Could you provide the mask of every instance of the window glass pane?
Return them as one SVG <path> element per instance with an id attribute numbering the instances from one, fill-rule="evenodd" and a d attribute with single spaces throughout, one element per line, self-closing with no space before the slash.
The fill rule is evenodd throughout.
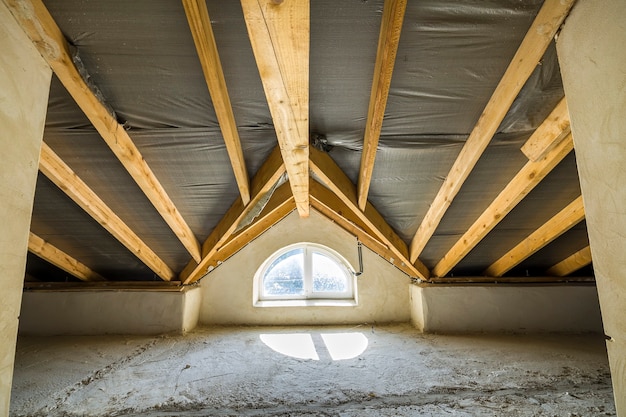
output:
<path id="1" fill-rule="evenodd" d="M 273 261 L 266 271 L 263 281 L 263 286 L 264 294 L 268 296 L 295 295 L 304 295 L 304 250 L 300 248 L 286 252 L 282 255 Z"/>
<path id="2" fill-rule="evenodd" d="M 342 292 L 346 291 L 348 287 L 346 274 L 337 262 L 324 254 L 317 252 L 312 252 L 312 267 L 313 289 L 314 292 Z"/>

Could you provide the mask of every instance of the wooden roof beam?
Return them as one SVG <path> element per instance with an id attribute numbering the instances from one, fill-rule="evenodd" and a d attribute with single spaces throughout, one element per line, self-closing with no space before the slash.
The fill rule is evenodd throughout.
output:
<path id="1" fill-rule="evenodd" d="M 546 271 L 547 274 L 553 276 L 564 277 L 592 263 L 592 259 L 590 246 L 587 246 L 571 255 L 562 261 L 554 265 Z"/>
<path id="2" fill-rule="evenodd" d="M 113 236 L 163 280 L 168 281 L 175 277 L 175 273 L 152 251 L 150 247 L 141 240 L 76 174 L 44 141 L 42 145 L 39 166 L 40 171 Z"/>
<path id="3" fill-rule="evenodd" d="M 67 43 L 61 31 L 41 0 L 3 0 L 13 15 L 70 94 L 126 169 L 194 259 L 200 259 L 200 245 L 193 233 L 125 130 L 94 93 L 82 77 L 72 60 Z"/>
<path id="4" fill-rule="evenodd" d="M 377 149 L 390 87 L 399 41 L 403 23 L 407 0 L 386 0 L 384 5 L 375 66 L 367 119 L 365 130 L 363 148 L 358 183 L 358 205 L 361 210 L 365 209 L 375 161 Z"/>
<path id="5" fill-rule="evenodd" d="M 272 194 L 271 198 L 253 222 L 240 231 L 231 235 L 225 243 L 217 251 L 211 251 L 203 263 L 208 271 L 216 267 L 233 255 L 296 209 L 294 198 L 291 192 L 290 184 L 286 182 L 275 190 Z M 189 282 L 197 281 L 196 279 Z"/>
<path id="6" fill-rule="evenodd" d="M 309 0 L 241 0 L 245 21 L 279 143 L 298 211 L 301 217 L 307 217 L 309 209 L 309 51 L 310 25 L 310 11 Z"/>
<path id="7" fill-rule="evenodd" d="M 412 264 L 408 258 L 408 248 L 404 242 L 386 222 L 377 210 L 368 202 L 363 211 L 358 207 L 356 189 L 353 183 L 328 155 L 317 150 L 310 148 L 311 170 L 321 182 L 340 198 L 349 210 L 353 213 L 393 252 L 400 262 L 405 264 L 411 271 L 410 276 L 428 280 L 429 271 L 419 260 Z"/>
<path id="8" fill-rule="evenodd" d="M 415 234 L 410 246 L 410 260 L 414 262 L 419 256 L 439 225 L 445 213 L 494 135 L 517 95 L 537 65 L 572 6 L 575 0 L 546 0 L 482 113 L 477 123 L 468 138 Z"/>
<path id="9" fill-rule="evenodd" d="M 28 250 L 32 253 L 44 260 L 54 265 L 75 277 L 83 281 L 104 281 L 105 278 L 77 260 L 54 246 L 40 237 L 30 232 L 28 244 Z"/>
<path id="10" fill-rule="evenodd" d="M 555 147 L 561 143 L 567 137 L 570 132 L 570 119 L 566 100 L 564 96 L 559 102 L 550 114 L 525 143 L 520 150 L 527 156 L 530 161 L 537 162 Z"/>
<path id="11" fill-rule="evenodd" d="M 337 195 L 313 179 L 310 184 L 311 188 L 311 207 L 316 210 L 349 233 L 355 236 L 367 247 L 409 276 L 415 276 L 415 271 L 399 258 L 394 251 L 371 234 L 368 229 L 341 200 Z"/>
<path id="12" fill-rule="evenodd" d="M 432 274 L 437 277 L 443 277 L 456 265 L 492 230 L 516 207 L 518 203 L 536 187 L 573 149 L 573 142 L 568 126 L 566 139 L 561 140 L 562 132 L 552 129 L 553 119 L 547 118 L 536 132 L 550 131 L 550 135 L 541 135 L 545 138 L 549 137 L 553 140 L 545 140 L 546 145 L 558 141 L 557 147 L 550 146 L 552 150 L 543 157 L 535 162 L 529 160 L 479 217 L 443 257 L 432 270 Z"/>
<path id="13" fill-rule="evenodd" d="M 516 246 L 487 268 L 484 274 L 488 276 L 497 277 L 501 276 L 538 251 L 570 229 L 585 218 L 582 196 L 580 196 L 558 213 L 552 218 Z"/>
<path id="14" fill-rule="evenodd" d="M 243 205 L 241 198 L 237 199 L 218 223 L 204 243 L 202 251 L 203 255 L 200 262 L 196 262 L 192 259 L 179 275 L 181 283 L 188 284 L 196 281 L 206 274 L 215 255 L 229 240 L 236 232 L 241 222 L 255 210 L 270 193 L 274 192 L 274 187 L 285 172 L 285 167 L 279 147 L 276 147 L 254 177 L 251 185 L 252 198 L 248 206 Z"/>
<path id="15" fill-rule="evenodd" d="M 205 78 L 212 100 L 216 115 L 218 119 L 243 204 L 247 205 L 250 200 L 249 180 L 239 136 L 216 44 L 205 0 L 183 0 L 183 4 Z"/>

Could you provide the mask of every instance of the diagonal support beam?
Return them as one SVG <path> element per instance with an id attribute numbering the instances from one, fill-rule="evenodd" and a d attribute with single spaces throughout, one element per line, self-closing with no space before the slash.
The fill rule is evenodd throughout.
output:
<path id="1" fill-rule="evenodd" d="M 428 280 L 429 271 L 419 260 L 413 264 L 408 260 L 408 248 L 404 242 L 386 222 L 377 210 L 368 202 L 364 211 L 358 207 L 356 191 L 356 187 L 345 174 L 328 155 L 314 149 L 310 149 L 311 165 L 311 170 L 322 183 L 338 196 L 348 209 L 362 221 L 375 235 L 385 245 L 392 251 L 400 262 L 405 264 L 411 272 L 410 276 Z"/>
<path id="2" fill-rule="evenodd" d="M 280 150 L 277 146 L 270 155 L 258 172 L 252 182 L 252 191 L 253 197 L 248 205 L 244 206 L 240 198 L 237 199 L 218 223 L 204 243 L 202 251 L 203 255 L 200 262 L 190 261 L 180 274 L 180 281 L 186 284 L 196 281 L 206 274 L 215 255 L 235 234 L 241 222 L 261 204 L 274 187 L 285 172 L 285 165 L 282 159 Z"/>
<path id="3" fill-rule="evenodd" d="M 356 217 L 352 211 L 346 206 L 336 194 L 313 179 L 310 184 L 311 186 L 311 207 L 316 210 L 345 230 L 356 237 L 367 247 L 405 273 L 410 276 L 415 276 L 415 270 L 398 258 L 394 251 L 374 237 L 374 235 L 362 221 Z"/>
<path id="4" fill-rule="evenodd" d="M 252 223 L 237 233 L 232 235 L 218 250 L 209 252 L 206 259 L 202 261 L 208 271 L 216 267 L 266 231 L 296 209 L 295 202 L 288 182 L 282 185 L 275 190 L 270 199 L 253 223 Z M 197 281 L 202 275 L 189 281 L 191 283 Z"/>
<path id="5" fill-rule="evenodd" d="M 73 98 L 129 173 L 194 259 L 200 259 L 200 245 L 193 233 L 125 130 L 94 93 L 83 79 L 72 60 L 67 43 L 61 31 L 41 0 L 3 0 L 13 15 Z"/>
<path id="6" fill-rule="evenodd" d="M 573 149 L 573 143 L 569 128 L 565 129 L 567 133 L 565 140 L 561 140 L 562 132 L 552 131 L 552 121 L 549 117 L 536 131 L 541 132 L 551 130 L 551 141 L 547 140 L 546 143 L 559 141 L 558 145 L 536 162 L 529 161 L 524 166 L 507 185 L 502 191 L 479 217 L 443 257 L 432 270 L 432 274 L 437 277 L 443 277 L 456 265 L 492 230 L 516 207 L 518 203 L 536 187 Z"/>
<path id="7" fill-rule="evenodd" d="M 407 0 L 386 0 L 384 5 L 377 52 L 374 74 L 364 138 L 363 150 L 358 181 L 358 205 L 361 210 L 365 209 L 375 161 L 377 148 L 381 131 L 399 42 L 403 23 Z"/>
<path id="8" fill-rule="evenodd" d="M 546 0 L 526 35 L 505 73 L 486 106 L 478 121 L 458 156 L 415 234 L 410 246 L 410 260 L 415 262 L 434 233 L 444 215 L 494 135 L 517 95 L 535 68 L 574 3 L 574 0 Z"/>
<path id="9" fill-rule="evenodd" d="M 585 218 L 582 196 L 580 196 L 524 240 L 487 268 L 485 275 L 496 277 L 501 276 L 538 251 L 570 229 Z"/>
<path id="10" fill-rule="evenodd" d="M 549 275 L 553 276 L 564 277 L 592 263 L 592 258 L 590 246 L 587 246 L 558 263 L 549 268 L 546 272 Z"/>
<path id="11" fill-rule="evenodd" d="M 310 9 L 309 0 L 241 0 L 245 21 L 279 143 L 300 217 L 307 217 L 309 208 L 309 65 Z"/>
<path id="12" fill-rule="evenodd" d="M 522 152 L 527 156 L 530 161 L 537 162 L 558 145 L 567 137 L 570 132 L 570 119 L 566 100 L 564 96 L 542 124 L 531 136 L 521 148 Z"/>
<path id="13" fill-rule="evenodd" d="M 239 136 L 216 44 L 205 0 L 183 0 L 183 4 L 197 51 L 214 107 L 220 126 L 243 204 L 247 205 L 250 200 L 249 180 Z"/>
<path id="14" fill-rule="evenodd" d="M 28 244 L 28 250 L 32 253 L 44 260 L 54 265 L 75 277 L 83 281 L 103 281 L 106 279 L 66 253 L 62 251 L 40 237 L 30 232 Z"/>
<path id="15" fill-rule="evenodd" d="M 174 272 L 112 211 L 76 174 L 44 141 L 41 149 L 39 170 L 86 212 L 130 251 L 162 279 L 168 281 L 175 276 Z"/>

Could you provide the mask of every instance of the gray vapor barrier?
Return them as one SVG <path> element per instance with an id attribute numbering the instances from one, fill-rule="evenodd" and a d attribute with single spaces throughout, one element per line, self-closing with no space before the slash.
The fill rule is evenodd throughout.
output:
<path id="1" fill-rule="evenodd" d="M 239 195 L 219 126 L 181 3 L 177 1 L 117 1 L 47 0 L 46 5 L 77 53 L 92 79 L 201 243 Z M 408 2 L 369 196 L 370 200 L 401 237 L 409 243 L 460 150 L 494 90 L 541 5 L 541 1 L 498 0 L 484 1 L 425 0 Z M 359 167 L 383 5 L 383 0 L 311 0 L 310 84 L 310 130 L 325 136 L 334 148 L 329 154 L 355 183 Z M 97 133 L 57 79 L 53 78 L 45 134 L 46 143 L 173 269 L 179 272 L 191 258 Z M 432 268 L 526 161 L 519 148 L 563 95 L 555 49 L 552 45 L 514 103 L 480 162 L 462 189 L 421 257 Z M 246 166 L 252 178 L 277 142 L 239 2 L 210 0 L 207 4 L 244 152 Z M 154 279 L 154 274 L 45 178 L 39 178 L 32 230 L 111 279 Z M 497 227 L 453 272 L 479 272 L 544 220 L 566 205 L 579 190 L 574 156 L 570 156 Z M 552 245 L 541 252 L 541 265 L 558 262 L 564 251 Z M 45 280 L 46 272 L 39 262 L 29 261 L 30 273 Z M 578 232 L 567 244 L 584 247 L 587 234 Z"/>

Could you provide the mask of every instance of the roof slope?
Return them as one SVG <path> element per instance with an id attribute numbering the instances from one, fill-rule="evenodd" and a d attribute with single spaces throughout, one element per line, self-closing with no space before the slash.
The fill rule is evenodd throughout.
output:
<path id="1" fill-rule="evenodd" d="M 297 207 L 302 216 L 310 207 L 330 217 L 409 275 L 424 280 L 483 275 L 488 268 L 581 195 L 553 37 L 572 5 L 557 1 L 492 0 L 488 1 L 315 0 L 260 1 L 253 11 L 246 2 L 184 1 L 87 2 L 75 0 L 32 1 L 33 13 L 23 11 L 25 2 L 4 0 L 54 69 L 44 140 L 69 177 L 42 168 L 38 179 L 31 232 L 48 244 L 47 251 L 33 241 L 26 271 L 32 279 L 47 281 L 88 280 L 59 259 L 59 251 L 107 280 L 192 281 Z M 575 267 L 550 270 L 557 275 L 590 275 L 587 235 L 585 221 L 570 215 L 568 224 L 548 225 L 538 249 L 513 256 L 504 277 L 542 277 L 554 265 L 581 251 Z M 520 150 L 530 137 L 535 154 Z"/>

